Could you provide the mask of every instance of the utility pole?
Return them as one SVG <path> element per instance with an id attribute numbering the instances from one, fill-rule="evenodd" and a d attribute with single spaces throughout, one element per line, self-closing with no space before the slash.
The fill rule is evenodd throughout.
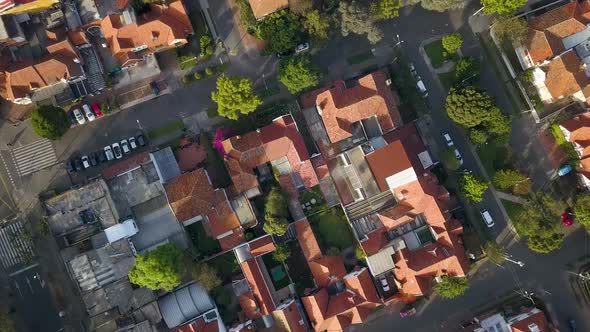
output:
<path id="1" fill-rule="evenodd" d="M 586 272 L 585 274 L 572 272 L 573 271 L 566 271 L 566 272 L 576 276 L 580 278 L 584 281 L 590 281 L 590 273 Z"/>
<path id="2" fill-rule="evenodd" d="M 520 267 L 524 267 L 525 265 L 525 263 L 521 261 L 516 261 L 509 258 L 511 256 L 506 256 L 504 257 L 506 261 L 513 263 L 520 266 Z"/>

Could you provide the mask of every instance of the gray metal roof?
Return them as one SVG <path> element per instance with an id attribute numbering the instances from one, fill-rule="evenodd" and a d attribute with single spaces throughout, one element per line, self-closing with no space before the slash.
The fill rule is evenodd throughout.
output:
<path id="1" fill-rule="evenodd" d="M 162 316 L 167 326 L 171 329 L 199 316 L 208 311 L 215 308 L 215 305 L 213 301 L 206 291 L 202 287 L 195 283 L 192 283 L 169 294 L 159 299 L 158 302 Z"/>
<path id="2" fill-rule="evenodd" d="M 170 147 L 166 147 L 166 148 L 150 153 L 150 157 L 154 164 L 159 177 L 161 182 L 165 182 L 180 175 L 181 173 L 173 152 Z"/>

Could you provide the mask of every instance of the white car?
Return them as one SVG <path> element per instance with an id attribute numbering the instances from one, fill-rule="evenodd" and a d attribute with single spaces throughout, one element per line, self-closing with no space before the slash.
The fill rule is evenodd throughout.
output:
<path id="1" fill-rule="evenodd" d="M 414 77 L 417 77 L 418 75 L 414 65 L 411 61 L 409 64 L 409 68 L 411 73 Z"/>
<path id="2" fill-rule="evenodd" d="M 121 159 L 123 155 L 119 143 L 114 143 L 111 145 L 116 159 Z"/>
<path id="3" fill-rule="evenodd" d="M 75 115 L 76 120 L 79 124 L 83 124 L 87 121 L 86 120 L 79 109 L 74 109 L 73 111 L 74 117 Z"/>
<path id="4" fill-rule="evenodd" d="M 90 167 L 91 166 L 89 161 L 89 157 L 86 155 L 85 155 L 81 157 L 81 160 L 84 168 L 86 169 Z"/>
<path id="5" fill-rule="evenodd" d="M 459 161 L 459 165 L 463 165 L 463 160 L 461 155 L 459 151 L 457 150 L 459 149 L 455 149 L 454 152 L 456 159 Z"/>
<path id="6" fill-rule="evenodd" d="M 122 139 L 120 143 L 123 153 L 126 154 L 130 153 L 131 150 L 127 141 L 128 140 Z"/>
<path id="7" fill-rule="evenodd" d="M 482 218 L 487 226 L 488 227 L 490 228 L 494 226 L 494 222 L 488 210 L 484 209 L 480 211 Z"/>
<path id="8" fill-rule="evenodd" d="M 299 54 L 300 53 L 309 50 L 310 46 L 311 45 L 307 42 L 300 44 L 295 48 L 295 54 Z"/>
<path id="9" fill-rule="evenodd" d="M 136 149 L 138 147 L 136 142 L 135 137 L 130 137 L 128 140 L 129 144 L 131 148 L 132 149 Z"/>
<path id="10" fill-rule="evenodd" d="M 444 131 L 442 135 L 445 140 L 446 144 L 450 147 L 454 146 L 454 143 L 449 134 L 445 132 Z"/>
<path id="11" fill-rule="evenodd" d="M 386 292 L 390 290 L 390 288 L 387 281 L 385 277 L 380 277 L 382 278 L 379 278 L 381 284 L 384 291 Z"/>
<path id="12" fill-rule="evenodd" d="M 417 80 L 416 86 L 418 90 L 422 95 L 422 96 L 426 98 L 428 96 L 428 92 L 422 80 L 418 77 L 418 82 Z"/>
<path id="13" fill-rule="evenodd" d="M 113 152 L 112 148 L 110 146 L 107 146 L 105 147 L 104 148 L 105 155 L 108 161 L 113 160 L 115 158 Z"/>
<path id="14" fill-rule="evenodd" d="M 87 104 L 82 105 L 82 106 L 84 113 L 89 121 L 91 122 L 95 120 L 96 119 L 95 115 Z"/>

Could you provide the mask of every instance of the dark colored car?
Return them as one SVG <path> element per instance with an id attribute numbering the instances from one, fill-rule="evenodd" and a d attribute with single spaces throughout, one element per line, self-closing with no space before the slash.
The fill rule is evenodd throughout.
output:
<path id="1" fill-rule="evenodd" d="M 76 171 L 82 171 L 84 168 L 80 159 L 81 158 L 76 157 L 73 161 L 74 165 Z"/>
<path id="2" fill-rule="evenodd" d="M 155 81 L 154 81 L 150 83 L 150 87 L 151 89 L 153 94 L 155 95 L 159 95 L 160 91 L 160 89 Z"/>
<path id="3" fill-rule="evenodd" d="M 103 163 L 107 161 L 107 159 L 104 150 L 100 150 L 96 152 L 98 161 L 99 163 Z"/>
<path id="4" fill-rule="evenodd" d="M 96 166 L 98 163 L 96 153 L 92 153 L 90 154 L 89 155 L 89 159 L 91 166 Z"/>
<path id="5" fill-rule="evenodd" d="M 70 161 L 67 161 L 65 165 L 66 167 L 66 169 L 68 173 L 72 173 L 75 172 L 75 168 L 73 164 L 73 160 L 68 160 Z"/>
<path id="6" fill-rule="evenodd" d="M 145 140 L 143 134 L 139 133 L 136 137 L 137 144 L 142 147 L 146 145 Z"/>
<path id="7" fill-rule="evenodd" d="M 69 122 L 70 120 L 70 127 L 72 127 L 78 125 L 78 123 L 74 114 L 73 111 L 69 111 L 68 113 L 67 111 Z"/>

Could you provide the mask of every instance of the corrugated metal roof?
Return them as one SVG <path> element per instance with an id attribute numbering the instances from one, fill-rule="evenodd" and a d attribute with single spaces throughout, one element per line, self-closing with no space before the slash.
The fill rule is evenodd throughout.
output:
<path id="1" fill-rule="evenodd" d="M 194 318 L 216 307 L 214 303 L 208 294 L 202 287 L 195 283 L 192 283 L 169 294 L 159 299 L 158 302 L 162 316 L 168 328 L 174 328 Z"/>
<path id="2" fill-rule="evenodd" d="M 156 167 L 156 170 L 160 178 L 161 182 L 165 182 L 180 175 L 181 174 L 180 169 L 173 153 L 172 148 L 168 147 L 163 149 L 150 153 L 150 157 Z"/>
<path id="3" fill-rule="evenodd" d="M 392 256 L 395 252 L 393 246 L 388 246 L 376 254 L 371 256 L 367 256 L 367 264 L 371 272 L 375 277 L 385 272 L 392 270 L 395 266 Z"/>

